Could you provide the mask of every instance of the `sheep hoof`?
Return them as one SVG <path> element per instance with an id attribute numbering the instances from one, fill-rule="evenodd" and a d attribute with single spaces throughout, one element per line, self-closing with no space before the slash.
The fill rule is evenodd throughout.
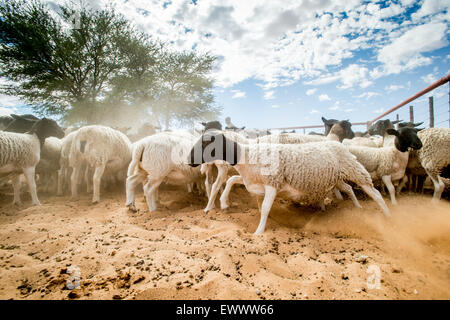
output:
<path id="1" fill-rule="evenodd" d="M 228 207 L 223 207 L 221 208 L 222 212 L 227 213 L 231 212 L 230 211 L 230 207 L 226 206 Z"/>
<path id="2" fill-rule="evenodd" d="M 21 206 L 22 204 L 22 202 L 13 202 L 13 205 L 17 206 Z"/>
<path id="3" fill-rule="evenodd" d="M 97 204 L 100 202 L 98 200 L 94 200 L 93 199 L 92 204 Z"/>
<path id="4" fill-rule="evenodd" d="M 130 211 L 134 213 L 137 213 L 138 211 L 135 206 L 134 204 L 131 204 L 127 205 L 127 206 L 129 210 Z"/>

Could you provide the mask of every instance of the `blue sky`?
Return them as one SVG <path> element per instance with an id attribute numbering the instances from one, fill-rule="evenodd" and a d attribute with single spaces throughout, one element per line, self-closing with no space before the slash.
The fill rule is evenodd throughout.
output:
<path id="1" fill-rule="evenodd" d="M 235 125 L 250 128 L 269 128 L 321 124 L 321 115 L 328 118 L 347 119 L 357 122 L 370 120 L 437 80 L 450 73 L 449 18 L 450 0 L 361 1 L 357 0 L 327 1 L 299 0 L 272 1 L 250 0 L 241 1 L 211 0 L 180 0 L 166 1 L 131 0 L 115 2 L 116 8 L 143 30 L 155 37 L 168 42 L 174 49 L 213 53 L 219 57 L 213 76 L 216 81 L 216 103 L 224 108 L 220 121 L 230 115 Z M 435 97 L 436 119 L 440 126 L 448 126 L 448 84 L 430 93 Z M 0 96 L 0 113 L 10 110 L 22 111 L 22 103 L 13 97 Z M 416 120 L 427 120 L 427 96 L 414 102 L 417 114 Z M 93 8 L 102 7 L 106 1 L 90 1 Z M 408 109 L 402 108 L 399 112 L 401 118 L 408 118 Z"/>

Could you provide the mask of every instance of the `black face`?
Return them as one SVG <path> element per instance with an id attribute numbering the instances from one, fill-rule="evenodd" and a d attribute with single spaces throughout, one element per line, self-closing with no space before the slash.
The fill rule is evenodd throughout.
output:
<path id="1" fill-rule="evenodd" d="M 342 134 L 339 134 L 341 141 L 344 139 L 352 139 L 356 136 L 355 135 L 351 128 L 352 125 L 351 124 L 348 120 L 343 120 L 338 122 L 334 125 L 336 125 L 340 126 L 341 130 L 338 131 L 342 131 Z"/>
<path id="2" fill-rule="evenodd" d="M 327 119 L 323 117 L 322 116 L 322 120 L 325 126 L 325 136 L 328 135 L 329 131 L 331 130 L 332 126 L 338 122 L 339 122 L 338 120 L 334 119 Z"/>
<path id="3" fill-rule="evenodd" d="M 388 129 L 394 129 L 394 124 L 396 124 L 402 120 L 391 121 L 388 119 L 384 120 L 380 120 L 373 124 L 369 127 L 368 132 L 371 135 L 377 135 L 384 136 Z"/>
<path id="4" fill-rule="evenodd" d="M 201 137 L 195 144 L 192 149 L 188 160 L 188 164 L 193 167 L 196 167 L 201 164 L 211 162 L 217 160 L 222 160 L 226 161 L 233 166 L 237 164 L 240 158 L 240 153 L 241 153 L 239 145 L 235 142 L 228 139 L 219 131 L 215 130 L 210 130 L 204 133 Z"/>
<path id="5" fill-rule="evenodd" d="M 8 126 L 13 120 L 13 118 L 9 116 L 1 116 L 0 119 L 0 130 L 2 130 Z"/>
<path id="6" fill-rule="evenodd" d="M 39 119 L 33 119 L 27 115 L 25 115 L 25 117 L 17 115 L 11 115 L 14 120 L 10 122 L 8 126 L 4 129 L 4 131 L 20 133 L 23 133 L 28 132 Z"/>
<path id="7" fill-rule="evenodd" d="M 209 122 L 204 122 L 200 123 L 204 126 L 204 131 L 202 132 L 207 132 L 205 131 L 210 130 L 214 129 L 217 130 L 222 130 L 222 126 L 220 122 L 218 121 L 211 121 Z"/>
<path id="8" fill-rule="evenodd" d="M 36 122 L 30 130 L 30 132 L 34 133 L 38 136 L 42 143 L 46 138 L 51 136 L 59 138 L 63 138 L 64 136 L 64 132 L 60 126 L 55 121 L 51 119 L 44 118 Z"/>
<path id="9" fill-rule="evenodd" d="M 422 143 L 417 134 L 420 129 L 405 127 L 398 130 L 392 129 L 388 129 L 386 133 L 396 136 L 395 141 L 395 145 L 398 150 L 402 152 L 406 152 L 410 148 L 417 150 L 422 147 Z"/>

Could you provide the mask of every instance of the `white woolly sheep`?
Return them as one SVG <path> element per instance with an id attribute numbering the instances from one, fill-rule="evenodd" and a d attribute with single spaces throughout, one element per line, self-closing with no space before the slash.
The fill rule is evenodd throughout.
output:
<path id="1" fill-rule="evenodd" d="M 20 204 L 20 174 L 24 174 L 28 184 L 32 200 L 32 205 L 39 205 L 40 203 L 37 196 L 35 178 L 35 169 L 40 159 L 40 155 L 45 139 L 51 136 L 62 138 L 64 133 L 54 120 L 44 118 L 34 122 L 32 127 L 28 133 L 24 133 L 0 132 L 0 178 L 12 178 L 14 191 L 14 204 Z"/>
<path id="2" fill-rule="evenodd" d="M 422 142 L 423 146 L 417 153 L 420 163 L 434 184 L 433 202 L 437 202 L 439 201 L 446 184 L 450 185 L 450 128 L 429 128 L 419 132 L 418 136 Z"/>
<path id="3" fill-rule="evenodd" d="M 170 184 L 181 185 L 191 184 L 195 182 L 200 182 L 202 178 L 200 168 L 193 168 L 186 164 L 186 156 L 192 147 L 195 140 L 194 136 L 175 134 L 168 132 L 163 132 L 148 137 L 135 142 L 132 149 L 132 159 L 128 168 L 128 176 L 126 182 L 126 206 L 133 212 L 137 212 L 135 205 L 135 197 L 134 192 L 137 185 L 145 181 L 144 192 L 149 210 L 153 211 L 157 210 L 157 191 L 161 182 L 166 182 Z"/>
<path id="4" fill-rule="evenodd" d="M 422 144 L 417 135 L 417 129 L 411 128 L 402 128 L 398 130 L 392 129 L 387 129 L 387 133 L 395 136 L 395 141 L 394 146 L 390 146 L 379 148 L 374 148 L 358 146 L 348 146 L 349 151 L 356 156 L 358 161 L 364 166 L 371 175 L 372 179 L 377 180 L 381 179 L 386 186 L 390 194 L 391 200 L 393 204 L 397 204 L 395 197 L 395 190 L 392 181 L 400 180 L 405 176 L 405 172 L 408 161 L 410 147 L 417 150 L 421 148 Z"/>
<path id="5" fill-rule="evenodd" d="M 123 179 L 128 165 L 131 159 L 131 141 L 121 132 L 105 126 L 97 125 L 92 125 L 78 129 L 74 135 L 69 157 L 69 164 L 72 168 L 71 185 L 72 197 L 77 197 L 77 190 L 78 178 L 84 162 L 86 162 L 90 168 L 94 168 L 93 180 L 93 195 L 92 202 L 97 203 L 100 199 L 100 185 L 103 174 L 106 170 L 119 181 Z"/>
<path id="6" fill-rule="evenodd" d="M 36 168 L 36 172 L 39 176 L 39 183 L 42 183 L 45 191 L 49 193 L 50 186 L 52 185 L 56 187 L 58 178 L 58 171 L 60 164 L 60 159 L 62 144 L 62 140 L 55 137 L 49 137 L 45 140 L 40 156 L 40 160 Z"/>
<path id="7" fill-rule="evenodd" d="M 264 231 L 268 215 L 276 195 L 282 196 L 298 202 L 315 203 L 322 200 L 323 196 L 345 181 L 351 181 L 361 186 L 364 191 L 377 202 L 382 209 L 386 216 L 391 215 L 378 191 L 374 188 L 369 174 L 348 150 L 338 142 L 330 141 L 294 145 L 288 144 L 240 144 L 230 140 L 221 132 L 217 131 L 205 132 L 202 137 L 195 145 L 191 151 L 190 164 L 195 167 L 202 163 L 218 160 L 224 160 L 231 164 L 239 173 L 246 188 L 250 192 L 264 197 L 261 210 L 261 219 L 255 234 L 259 234 Z"/>
<path id="8" fill-rule="evenodd" d="M 227 138 L 233 141 L 244 144 L 265 143 L 295 144 L 325 141 L 341 141 L 346 138 L 351 138 L 355 135 L 351 129 L 351 123 L 346 120 L 341 121 L 335 120 L 330 120 L 334 123 L 327 131 L 327 137 L 315 136 L 290 133 L 266 136 L 255 139 L 246 139 L 240 134 L 233 132 L 225 131 L 224 134 Z M 226 181 L 229 171 L 232 167 L 224 161 L 218 160 L 211 163 L 202 164 L 201 171 L 206 174 L 205 185 L 208 196 L 208 203 L 204 210 L 206 214 L 215 207 L 215 200 L 220 188 Z M 340 190 L 346 193 L 352 200 L 356 207 L 361 207 L 354 194 L 352 188 L 344 183 L 342 183 L 340 188 L 334 190 L 335 195 L 339 200 L 343 200 L 342 196 L 339 191 Z M 242 183 L 242 180 L 235 176 L 228 185 L 228 188 L 221 199 L 221 203 L 227 203 L 229 194 L 232 186 L 237 183 Z M 210 188 L 210 178 L 212 167 L 216 165 L 218 172 L 216 180 Z M 321 201 L 321 209 L 325 209 L 324 205 Z M 329 123 L 324 121 L 326 125 Z"/>

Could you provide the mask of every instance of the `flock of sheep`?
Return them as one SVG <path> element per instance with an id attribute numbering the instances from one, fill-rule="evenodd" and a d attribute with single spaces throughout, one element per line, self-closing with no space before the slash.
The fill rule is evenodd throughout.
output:
<path id="1" fill-rule="evenodd" d="M 409 188 L 416 189 L 416 180 L 421 184 L 427 175 L 434 184 L 433 202 L 439 201 L 446 184 L 450 181 L 450 128 L 417 129 L 415 123 L 398 123 L 396 130 L 391 120 L 381 120 L 371 126 L 365 136 L 356 137 L 349 121 L 322 118 L 325 128 L 325 135 L 303 135 L 292 132 L 275 134 L 260 131 L 257 135 L 229 125 L 224 131 L 218 121 L 206 122 L 202 131 L 150 132 L 143 137 L 133 137 L 133 144 L 127 135 L 119 130 L 100 125 L 92 125 L 64 131 L 54 120 L 37 118 L 31 115 L 12 115 L 0 118 L 0 184 L 12 183 L 14 193 L 13 204 L 20 204 L 20 194 L 23 176 L 28 185 L 33 205 L 39 205 L 35 177 L 38 176 L 38 184 L 48 192 L 56 192 L 58 196 L 68 192 L 76 199 L 81 183 L 93 195 L 92 200 L 95 204 L 100 201 L 101 185 L 122 184 L 126 181 L 126 205 L 132 212 L 137 212 L 135 201 L 135 189 L 142 184 L 149 211 L 156 211 L 158 202 L 158 189 L 161 183 L 187 185 L 187 191 L 206 195 L 208 199 L 205 213 L 213 209 L 217 195 L 223 189 L 220 199 L 221 208 L 226 209 L 229 205 L 228 197 L 234 184 L 244 184 L 249 192 L 258 195 L 261 218 L 255 234 L 263 233 L 275 197 L 282 197 L 304 204 L 317 204 L 324 210 L 326 202 L 334 198 L 342 200 L 341 192 L 346 193 L 356 207 L 361 207 L 353 191 L 357 185 L 376 202 L 386 216 L 391 215 L 379 191 L 374 187 L 374 183 L 387 188 L 392 204 L 396 205 L 396 196 L 409 181 Z M 398 182 L 397 191 L 394 186 Z"/>

